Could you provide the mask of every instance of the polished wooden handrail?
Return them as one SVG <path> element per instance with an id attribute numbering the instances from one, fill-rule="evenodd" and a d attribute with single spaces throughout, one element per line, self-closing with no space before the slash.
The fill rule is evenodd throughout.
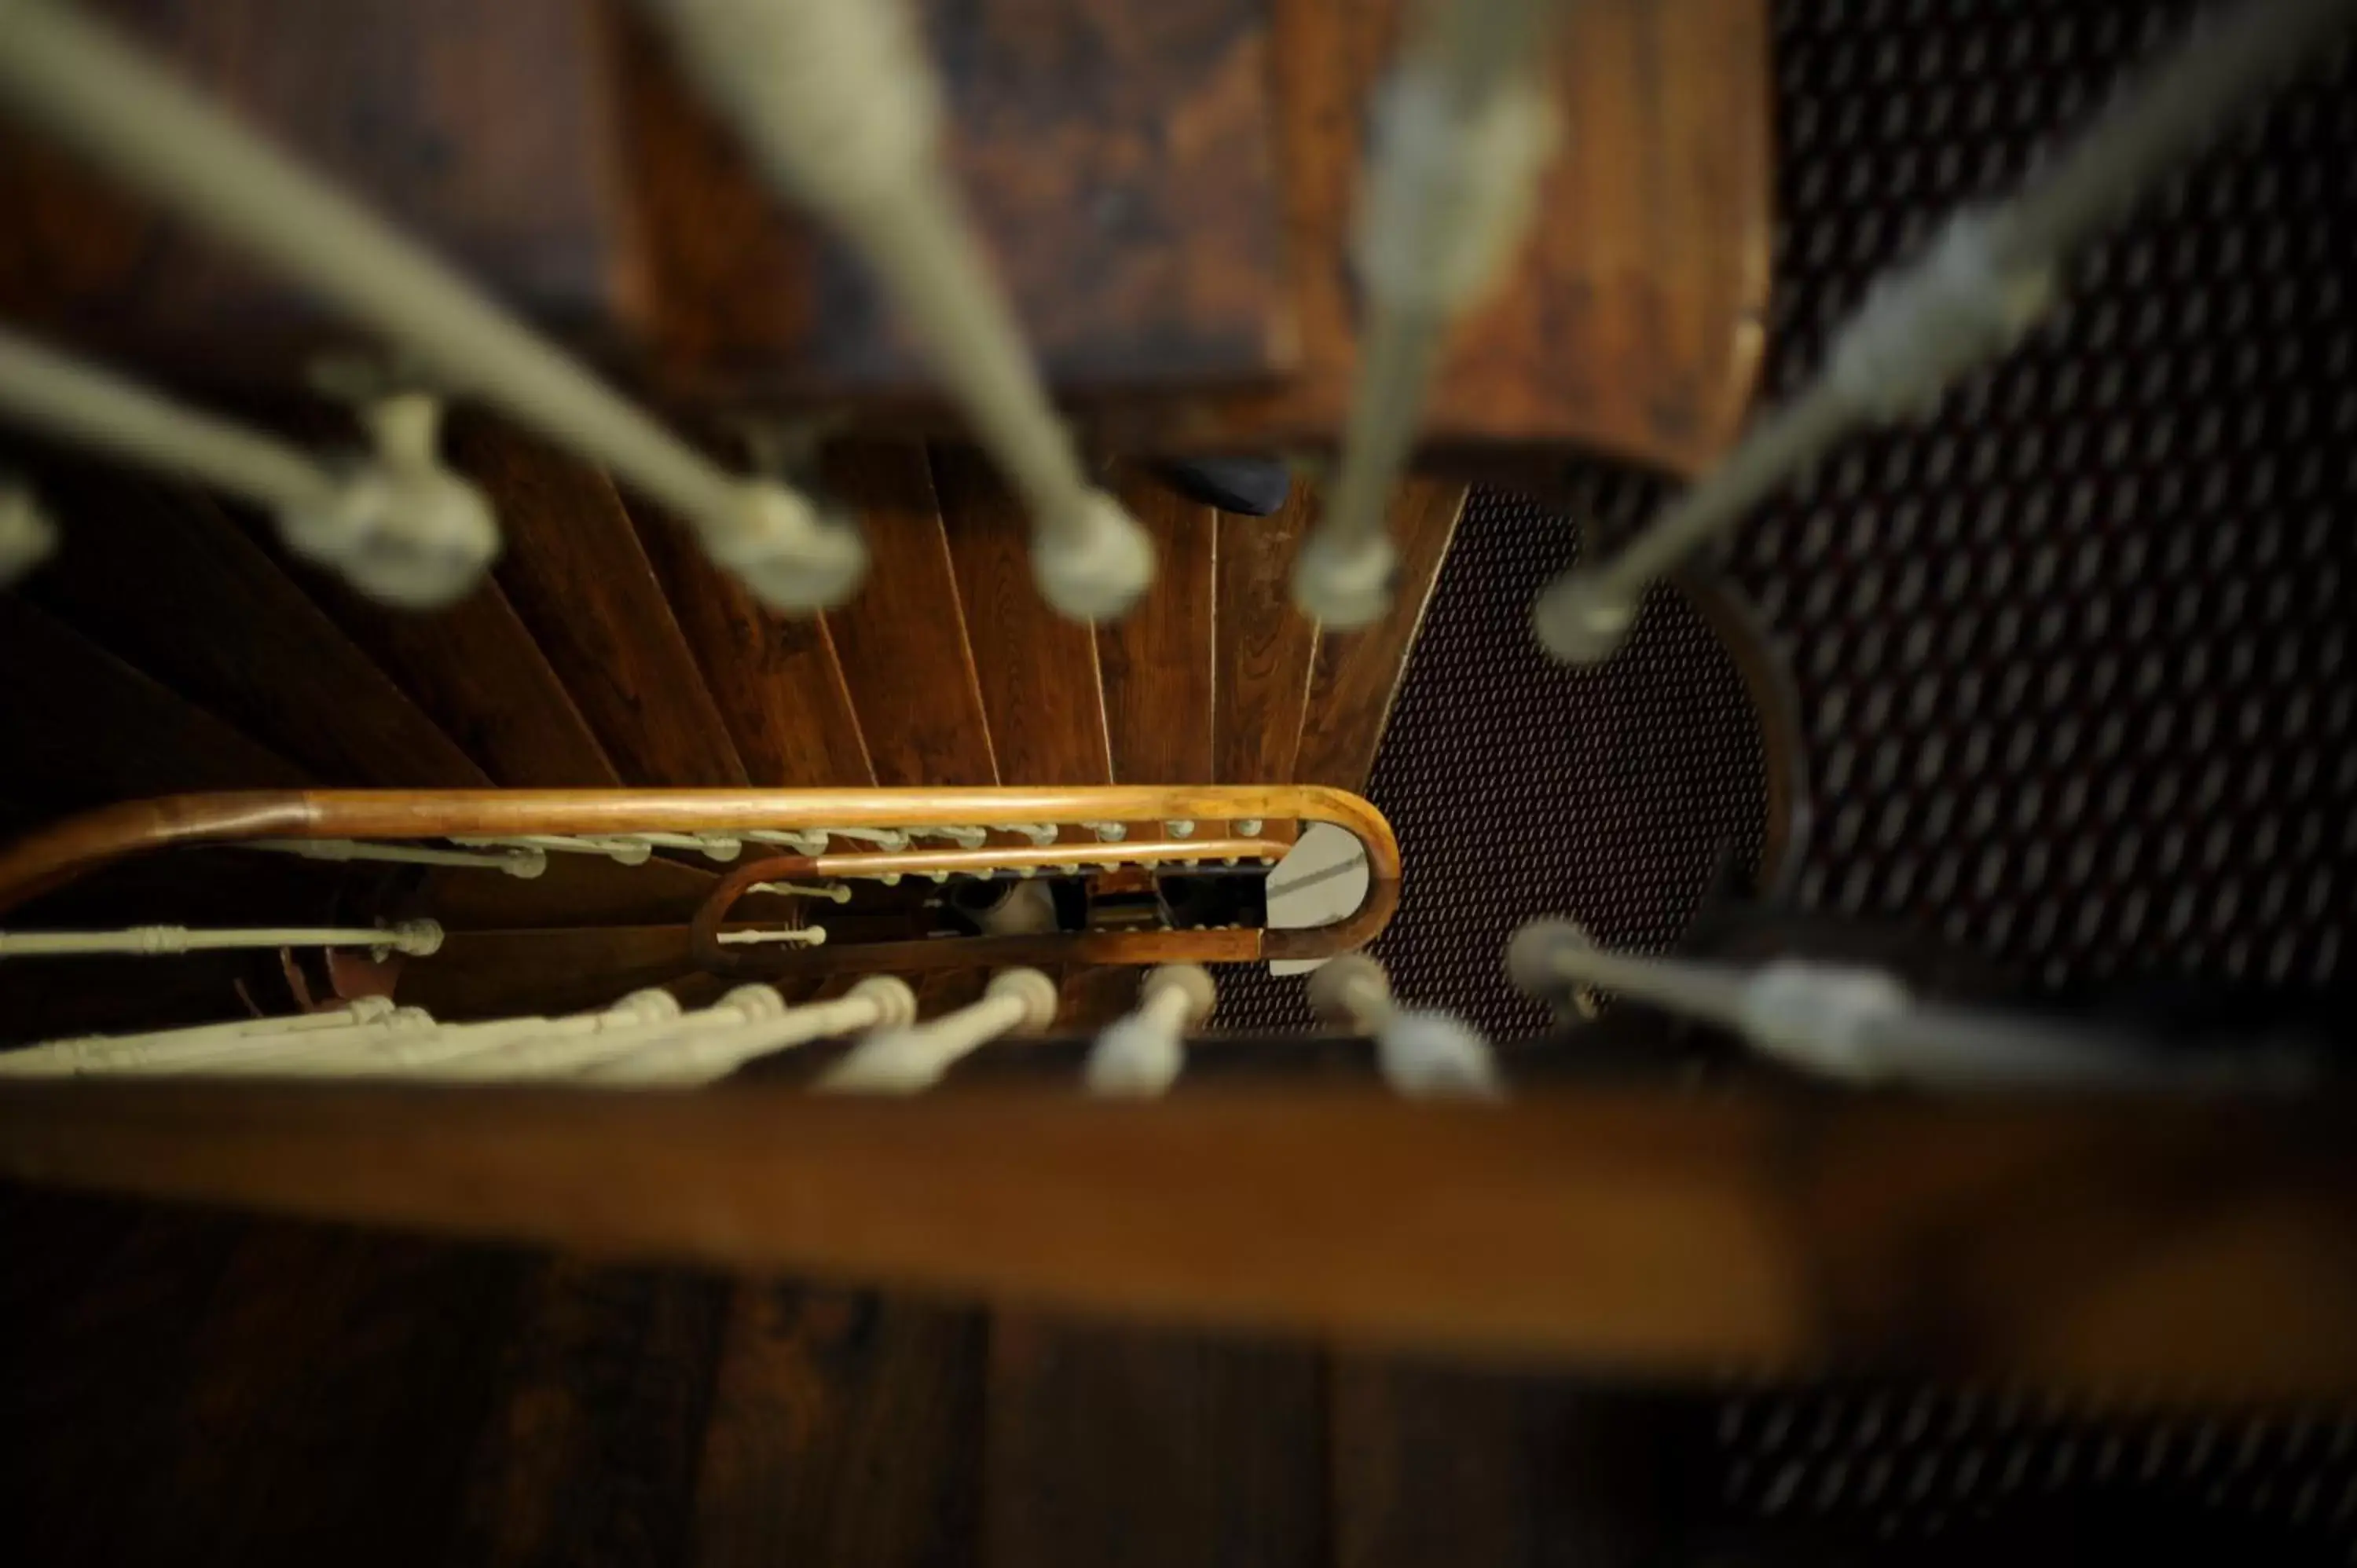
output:
<path id="1" fill-rule="evenodd" d="M 1494 1107 L 1401 1102 L 1358 1088 L 1218 1089 L 1187 1084 L 1174 1098 L 1108 1104 L 1061 1083 L 874 1101 L 747 1083 L 694 1094 L 89 1082 L 0 1087 L 0 1174 L 63 1185 L 761 1272 L 788 1270 L 988 1298 L 1712 1379 L 1848 1369 L 2011 1380 L 2110 1398 L 2236 1401 L 2357 1391 L 2357 1148 L 2341 1108 L 2081 1098 L 2052 1103 L 1556 1090 Z"/>
<path id="2" fill-rule="evenodd" d="M 863 945 L 862 969 L 1012 962 L 1144 963 L 1322 957 L 1361 947 L 1384 927 L 1398 902 L 1402 869 L 1395 838 L 1383 814 L 1361 797 L 1322 786 L 1253 785 L 889 789 L 850 790 L 626 790 L 269 791 L 177 796 L 106 807 L 34 832 L 0 851 L 0 913 L 121 859 L 175 847 L 266 839 L 384 839 L 718 832 L 835 827 L 918 827 L 1052 822 L 1154 824 L 1154 836 L 1114 844 L 1065 843 L 780 857 L 737 867 L 697 917 L 708 938 L 737 895 L 755 881 L 895 872 L 905 875 L 1125 861 L 1279 857 L 1282 843 L 1250 836 L 1163 837 L 1161 822 L 1328 822 L 1351 832 L 1365 849 L 1371 882 L 1360 908 L 1339 922 L 1308 929 L 1079 933 L 1054 937 L 988 938 L 959 942 L 954 956 L 926 941 Z M 833 971 L 845 965 L 823 955 L 768 953 L 750 965 L 766 973 Z"/>

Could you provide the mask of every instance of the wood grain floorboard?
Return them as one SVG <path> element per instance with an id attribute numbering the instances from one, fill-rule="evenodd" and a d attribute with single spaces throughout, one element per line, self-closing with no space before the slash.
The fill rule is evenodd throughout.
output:
<path id="1" fill-rule="evenodd" d="M 979 454 L 966 448 L 935 447 L 932 472 L 1000 783 L 1100 785 L 1113 782 L 1096 637 L 1089 626 L 1059 615 L 1044 602 L 1032 580 L 1028 521 L 1019 503 Z"/>
<path id="2" fill-rule="evenodd" d="M 748 776 L 634 527 L 611 483 L 600 471 L 503 427 L 471 420 L 453 428 L 452 461 L 484 488 L 500 518 L 507 546 L 497 569 L 499 583 L 569 691 L 627 785 L 682 787 L 745 785 Z"/>
<path id="3" fill-rule="evenodd" d="M 1154 540 L 1158 573 L 1149 592 L 1126 617 L 1096 628 L 1114 780 L 1122 784 L 1214 782 L 1214 628 L 1217 591 L 1218 513 L 1212 508 L 1189 500 L 1151 477 L 1134 472 L 1121 476 L 1115 491 Z"/>
<path id="4" fill-rule="evenodd" d="M 210 709 L 331 784 L 399 788 L 484 787 L 490 779 L 238 525 L 207 498 L 116 476 L 78 472 L 59 480 L 56 494 L 60 512 L 89 523 L 65 529 L 63 547 L 21 591 L 152 677 Z"/>
<path id="5" fill-rule="evenodd" d="M 692 1561 L 701 1568 L 764 1568 L 770 1563 L 806 1563 L 853 1568 L 942 1568 L 973 1562 L 979 1527 L 984 1335 L 978 1314 L 909 1297 L 783 1282 L 748 1281 L 737 1287 L 697 1478 Z"/>
<path id="6" fill-rule="evenodd" d="M 1001 1315 L 990 1346 L 984 1560 L 995 1568 L 1223 1563 L 1266 1568 L 1309 1568 L 1326 1563 L 1325 1388 L 1318 1356 L 1288 1344 L 1232 1340 L 1134 1326 Z"/>
<path id="7" fill-rule="evenodd" d="M 769 788 L 862 787 L 875 780 L 831 634 L 823 617 L 784 617 L 763 607 L 737 578 L 716 566 L 683 526 L 650 519 L 648 508 L 633 507 L 643 544 L 754 786 Z"/>
<path id="8" fill-rule="evenodd" d="M 872 567 L 856 599 L 826 617 L 877 785 L 992 785 L 999 779 L 952 562 L 923 449 L 909 443 L 839 446 L 827 456 L 825 480 L 861 521 L 869 543 Z"/>
<path id="9" fill-rule="evenodd" d="M 13 797 L 59 810 L 185 790 L 303 788 L 314 781 L 307 772 L 240 730 L 155 681 L 16 594 L 0 594 L 0 667 L 24 674 L 0 682 L 0 748 L 7 757 L 7 787 Z"/>
<path id="10" fill-rule="evenodd" d="M 1467 489 L 1460 484 L 1413 479 L 1405 484 L 1388 511 L 1388 525 L 1399 553 L 1400 568 L 1391 608 L 1376 624 L 1355 631 L 1320 630 L 1292 780 L 1363 792 L 1431 594 L 1463 509 Z"/>
<path id="11" fill-rule="evenodd" d="M 1216 782 L 1229 784 L 1290 782 L 1300 736 L 1318 628 L 1291 604 L 1288 583 L 1296 549 L 1316 507 L 1308 487 L 1297 485 L 1282 510 L 1265 519 L 1222 513 L 1218 521 L 1213 742 Z"/>

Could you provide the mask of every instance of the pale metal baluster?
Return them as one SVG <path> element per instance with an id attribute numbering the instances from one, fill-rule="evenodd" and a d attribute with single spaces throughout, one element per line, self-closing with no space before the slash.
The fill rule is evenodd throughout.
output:
<path id="1" fill-rule="evenodd" d="M 1379 1069 L 1396 1092 L 1410 1098 L 1491 1099 L 1502 1093 L 1491 1048 L 1480 1034 L 1448 1014 L 1400 1009 L 1394 1001 L 1388 978 L 1381 964 L 1368 955 L 1354 952 L 1328 961 L 1308 977 L 1308 994 L 1312 1007 L 1325 1021 L 1375 1038 Z"/>
<path id="2" fill-rule="evenodd" d="M 7 0 L 0 27 L 0 105 L 15 111 L 156 201 L 236 244 L 414 355 L 451 390 L 482 398 L 611 471 L 695 527 L 709 552 L 774 608 L 806 611 L 844 602 L 865 572 L 866 553 L 856 531 L 780 483 L 732 476 L 619 396 L 410 239 L 241 125 L 106 30 L 56 0 Z"/>
<path id="3" fill-rule="evenodd" d="M 1787 1067 L 1858 1083 L 1905 1081 L 1943 1089 L 2114 1087 L 2298 1090 L 2312 1082 L 2314 1064 L 2303 1051 L 2166 1052 L 2138 1039 L 2090 1027 L 1916 1000 L 1900 980 L 1879 970 L 1783 958 L 1751 967 L 1717 961 L 1643 957 L 1598 950 L 1574 921 L 1544 918 L 1523 926 L 1508 949 L 1508 972 L 1518 990 L 1562 1009 L 1586 988 L 1608 991 L 1722 1027 Z"/>
<path id="4" fill-rule="evenodd" d="M 358 1027 L 384 1025 L 401 1015 L 388 998 L 366 996 L 338 1009 L 272 1018 L 249 1019 L 127 1036 L 78 1037 L 0 1052 L 0 1076 L 63 1077 L 113 1070 L 132 1070 L 135 1066 L 282 1048 L 286 1041 L 346 1036 Z M 412 1008 L 410 1026 L 430 1025 L 430 1018 Z"/>
<path id="5" fill-rule="evenodd" d="M 447 1081 L 515 1079 L 567 1077 L 604 1062 L 626 1057 L 655 1042 L 737 1028 L 758 1020 L 779 1017 L 786 1011 L 781 997 L 771 986 L 757 984 L 737 987 L 711 1008 L 619 1022 L 605 1028 L 539 1027 L 436 1062 L 405 1067 L 404 1076 Z"/>
<path id="6" fill-rule="evenodd" d="M 716 940 L 725 945 L 753 945 L 822 946 L 828 939 L 823 927 L 810 926 L 800 928 L 767 928 L 720 931 Z"/>
<path id="7" fill-rule="evenodd" d="M 1054 1018 L 1058 997 L 1055 983 L 1039 970 L 1013 969 L 994 975 L 981 1001 L 937 1018 L 914 1026 L 884 1028 L 869 1035 L 813 1086 L 823 1091 L 909 1093 L 930 1088 L 959 1059 L 1004 1034 L 1045 1028 Z"/>
<path id="8" fill-rule="evenodd" d="M 146 956 L 173 955 L 202 950 L 281 948 L 363 948 L 425 957 L 439 950 L 445 934 L 437 921 L 418 918 L 377 928 L 265 928 L 199 929 L 170 925 L 141 926 L 109 931 L 35 932 L 0 932 L 0 958 L 56 957 L 109 954 Z"/>
<path id="9" fill-rule="evenodd" d="M 871 976 L 858 982 L 841 998 L 791 1008 L 773 1017 L 760 1018 L 738 1029 L 651 1041 L 629 1054 L 583 1069 L 576 1081 L 601 1087 L 692 1086 L 722 1078 L 752 1059 L 810 1042 L 871 1029 L 896 1029 L 914 1021 L 916 999 L 908 983 L 893 976 Z"/>
<path id="10" fill-rule="evenodd" d="M 652 845 L 641 837 L 619 835 L 607 836 L 525 834 L 495 836 L 455 835 L 450 842 L 465 846 L 484 848 L 509 847 L 550 853 L 600 854 L 624 865 L 642 865 L 651 858 Z"/>
<path id="11" fill-rule="evenodd" d="M 954 843 L 964 848 L 981 848 L 987 841 L 987 832 L 984 827 L 963 825 L 934 825 L 908 829 L 910 838 L 933 838 Z"/>
<path id="12" fill-rule="evenodd" d="M 1555 144 L 1555 118 L 1545 83 L 1544 57 L 1555 0 L 1455 0 L 1426 5 L 1403 62 L 1381 94 L 1354 247 L 1354 262 L 1368 299 L 1368 318 L 1338 477 L 1328 495 L 1321 521 L 1299 550 L 1293 576 L 1293 596 L 1305 613 L 1340 629 L 1364 627 L 1390 607 L 1398 559 L 1384 521 L 1451 324 L 1495 285 L 1527 229 L 1539 177 Z"/>
<path id="13" fill-rule="evenodd" d="M 371 1035 L 350 1040 L 297 1041 L 247 1060 L 244 1070 L 280 1076 L 340 1078 L 427 1076 L 442 1063 L 478 1055 L 528 1037 L 552 1038 L 604 1034 L 674 1020 L 683 1015 L 676 999 L 662 990 L 649 989 L 632 993 L 607 1009 L 554 1018 L 532 1016 L 454 1025 L 444 1024 L 428 1030 Z"/>
<path id="14" fill-rule="evenodd" d="M 0 590 L 11 585 L 55 553 L 59 541 L 58 531 L 28 486 L 11 482 L 0 482 Z"/>
<path id="15" fill-rule="evenodd" d="M 1641 534 L 1609 560 L 1564 574 L 1544 592 L 1534 614 L 1537 638 L 1556 659 L 1587 664 L 1610 657 L 1633 624 L 1647 587 L 1858 426 L 1926 415 L 1953 381 L 2009 350 L 2051 306 L 2060 265 L 2073 250 L 2111 222 L 2161 176 L 2198 150 L 2225 115 L 2266 91 L 2301 62 L 2322 58 L 2332 33 L 2357 17 L 2353 0 L 2259 0 L 2197 29 L 2057 160 L 2037 172 L 2010 202 L 1956 215 L 1914 263 L 1888 272 L 1834 339 L 1823 371 L 1798 397 L 1769 413 L 1717 470 L 1666 506 Z"/>
<path id="16" fill-rule="evenodd" d="M 0 408 L 18 422 L 153 467 L 185 475 L 271 511 L 290 548 L 339 572 L 364 591 L 389 603 L 421 608 L 447 605 L 471 590 L 500 547 L 489 505 L 476 488 L 441 465 L 436 451 L 437 410 L 432 400 L 413 394 L 388 399 L 367 411 L 377 449 L 367 460 L 335 465 L 269 434 L 200 412 L 138 383 L 0 328 Z"/>
<path id="17" fill-rule="evenodd" d="M 823 899 L 838 904 L 848 904 L 854 897 L 851 887 L 842 883 L 810 885 L 781 882 L 757 882 L 746 888 L 746 894 L 767 893 L 788 897 L 796 897 Z"/>
<path id="18" fill-rule="evenodd" d="M 842 232 L 877 275 L 1033 518 L 1035 575 L 1044 597 L 1064 615 L 1092 620 L 1122 614 L 1151 582 L 1154 560 L 1146 534 L 1113 497 L 1089 484 L 963 210 L 940 150 L 941 93 L 905 0 L 644 0 L 646 10 L 667 28 L 693 78 L 737 130 L 770 178 Z"/>
<path id="19" fill-rule="evenodd" d="M 1162 965 L 1149 972 L 1141 983 L 1139 1006 L 1132 1013 L 1106 1026 L 1100 1034 L 1084 1066 L 1084 1083 L 1091 1093 L 1110 1097 L 1153 1098 L 1166 1091 L 1183 1070 L 1185 1036 L 1200 1028 L 1216 1007 L 1216 986 L 1209 972 L 1196 964 Z"/>
<path id="20" fill-rule="evenodd" d="M 539 849 L 522 849 L 502 853 L 442 849 L 343 839 L 271 839 L 244 841 L 236 847 L 334 863 L 377 862 L 496 870 L 520 879 L 534 879 L 546 872 L 546 853 Z"/>

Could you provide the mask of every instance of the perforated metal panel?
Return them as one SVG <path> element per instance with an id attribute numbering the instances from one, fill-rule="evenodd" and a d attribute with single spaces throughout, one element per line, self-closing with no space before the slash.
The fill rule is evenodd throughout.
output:
<path id="1" fill-rule="evenodd" d="M 2086 1562 L 2099 1549 L 2135 1543 L 2170 1547 L 2172 1561 L 2201 1561 L 2203 1546 L 2264 1552 L 2264 1560 L 2347 1561 L 2357 1521 L 2357 1412 L 2329 1412 L 2101 1416 L 2026 1392 L 1964 1392 L 1883 1386 L 1744 1396 L 1718 1405 L 1701 1455 L 1716 1484 L 1695 1504 L 1733 1531 L 1802 1534 L 1819 1543 L 1892 1544 L 1916 1552 L 1942 1543 L 1966 1558 L 1975 1549 Z"/>
<path id="2" fill-rule="evenodd" d="M 2357 759 L 2348 680 L 2350 504 L 2357 496 L 2357 319 L 2350 293 L 2357 253 L 2357 79 L 2344 58 L 2235 132 L 2075 270 L 2062 317 L 1997 371 L 1965 387 L 1930 426 L 1852 444 L 1743 529 L 1735 568 L 1789 639 L 1820 791 L 1822 831 L 1797 889 L 1806 907 L 1926 923 L 2052 989 L 2144 972 L 2286 986 L 2331 981 L 2348 936 Z M 1784 5 L 1777 39 L 1785 149 L 1774 383 L 1789 389 L 1880 263 L 1953 206 L 2010 185 L 2053 127 L 2078 123 L 2127 60 L 2177 31 L 2183 6 Z"/>
<path id="3" fill-rule="evenodd" d="M 1527 634 L 1527 607 L 1542 584 L 1573 559 L 1577 535 L 1536 503 L 1485 493 L 1469 505 L 1431 606 L 1369 790 L 1398 832 L 1406 878 L 1397 923 L 1372 945 L 1404 1000 L 1448 1005 L 1501 1038 L 1537 1033 L 1545 1013 L 1502 983 L 1501 954 L 1517 924 L 1540 910 L 1576 909 L 1604 941 L 1646 949 L 1673 941 L 1723 861 L 1747 879 L 1760 857 L 1765 823 L 1760 735 L 1738 669 L 1694 608 L 1668 589 L 1658 592 L 1624 659 L 1591 672 L 1552 662 Z M 1242 972 L 1223 978 L 1220 1019 L 1229 1029 L 1309 1027 L 1300 983 Z M 1651 503 L 1652 486 L 1632 476 L 1598 475 L 1592 501 L 1608 513 L 1635 517 Z"/>

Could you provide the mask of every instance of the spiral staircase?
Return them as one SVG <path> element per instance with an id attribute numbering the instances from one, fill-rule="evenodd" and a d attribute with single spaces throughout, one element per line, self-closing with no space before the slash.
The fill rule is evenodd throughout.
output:
<path id="1" fill-rule="evenodd" d="M 97 519 L 1 608 L 11 667 L 44 674 L 11 683 L 5 705 L 16 815 L 36 821 L 118 800 L 229 789 L 748 789 L 1254 783 L 1363 786 L 1385 712 L 1462 499 L 1462 487 L 1419 482 L 1396 512 L 1417 559 L 1398 611 L 1381 628 L 1322 638 L 1283 593 L 1304 503 L 1265 519 L 1218 513 L 1140 472 L 1121 484 L 1157 536 L 1164 574 L 1140 614 L 1096 629 L 1049 613 L 1024 572 L 1020 515 L 972 454 L 913 444 L 845 450 L 829 473 L 860 515 L 877 556 L 874 586 L 845 608 L 802 622 L 769 615 L 667 529 L 641 525 L 603 475 L 489 424 L 460 433 L 458 463 L 498 499 L 510 541 L 494 582 L 439 618 L 377 608 L 274 548 L 266 531 L 195 492 L 87 468 L 44 475 L 71 516 Z M 391 994 L 451 1019 L 578 1011 L 651 986 L 708 1001 L 725 983 L 700 972 L 689 950 L 689 919 L 726 865 L 678 850 L 628 865 L 599 855 L 559 854 L 530 880 L 487 871 L 321 864 L 219 848 L 126 864 L 11 914 L 11 928 L 336 923 L 430 918 L 447 933 L 436 954 L 404 960 Z M 285 1011 L 338 990 L 265 952 L 9 965 L 16 1041 Z M 1103 1023 L 1125 1003 L 1115 982 L 1074 964 L 1064 977 L 1068 1023 Z M 919 975 L 928 1014 L 978 993 L 983 972 L 949 967 Z"/>
<path id="2" fill-rule="evenodd" d="M 1553 1034 L 1499 1044 L 1395 1000 L 1362 945 L 1415 875 L 1363 789 L 1474 475 L 1549 491 L 1585 447 L 1700 477 L 1626 539 L 1593 525 L 1529 616 L 1552 659 L 1598 664 L 1668 596 L 1730 662 L 1767 751 L 1761 882 L 1806 840 L 1805 746 L 1778 652 L 1693 553 L 1859 426 L 1903 419 L 2037 325 L 2074 249 L 2346 22 L 2347 0 L 2266 0 L 2174 50 L 2007 200 L 1961 213 L 1834 334 L 1818 372 L 1738 436 L 1763 333 L 1769 233 L 1763 6 L 1752 0 L 1581 5 L 1483 0 L 1409 14 L 1311 0 L 942 0 L 920 10 L 808 0 L 518 0 L 509 7 L 93 0 L 138 46 L 59 0 L 0 0 L 0 103 L 53 141 L 0 141 L 0 409 L 14 424 L 0 479 L 0 1197 L 7 1424 L 44 1434 L 0 1509 L 42 1558 L 341 1553 L 389 1561 L 1454 1561 L 1467 1554 L 1416 1499 L 1476 1496 L 1510 1534 L 1554 1506 L 1608 1550 L 1619 1519 L 1684 1515 L 1650 1459 L 1707 1440 L 1609 1380 L 1908 1372 L 2206 1407 L 2357 1389 L 2352 1172 L 2329 1052 L 2249 1049 L 2252 1015 L 2184 1057 L 2154 1035 L 2010 1013 L 1846 925 L 1735 904 L 1669 957 L 1605 950 L 1572 920 L 1530 920 L 1504 965 Z M 1358 909 L 1280 931 L 1272 899 L 1312 822 L 1344 827 L 1368 865 Z M 1222 1039 L 1205 1011 L 1281 957 L 1313 960 L 1324 1035 Z M 1236 450 L 1308 454 L 1274 516 L 1222 511 L 1171 478 L 1173 459 Z M 1587 1380 L 1566 1395 L 1395 1359 L 1394 1348 L 1569 1359 Z M 367 1032 L 398 1009 L 461 1051 L 416 1058 Z M 1511 809 L 1449 830 L 1516 847 L 1531 824 Z M 95 195 L 64 148 L 136 194 Z M 1555 1555 L 1536 1533 L 1472 1555 Z"/>

